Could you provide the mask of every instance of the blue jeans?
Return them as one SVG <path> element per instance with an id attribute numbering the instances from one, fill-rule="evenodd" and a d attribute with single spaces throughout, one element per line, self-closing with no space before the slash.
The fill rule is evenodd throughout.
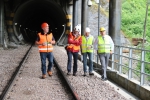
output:
<path id="1" fill-rule="evenodd" d="M 93 60 L 92 62 L 93 57 L 93 53 L 87 52 L 85 53 L 83 53 L 83 71 L 86 72 L 87 72 L 87 55 L 89 58 L 89 72 L 90 74 L 93 70 Z"/>
<path id="2" fill-rule="evenodd" d="M 48 58 L 48 63 L 49 61 L 48 65 L 48 67 L 47 71 L 51 71 L 53 64 L 53 56 L 52 52 L 40 52 L 41 62 L 41 68 L 42 74 L 46 74 L 46 58 Z"/>
<path id="3" fill-rule="evenodd" d="M 77 64 L 78 56 L 78 52 L 73 52 L 67 51 L 68 58 L 67 69 L 68 72 L 71 72 L 72 59 L 72 55 L 74 60 L 73 67 L 73 73 L 76 73 L 77 71 L 77 66 L 78 68 Z"/>

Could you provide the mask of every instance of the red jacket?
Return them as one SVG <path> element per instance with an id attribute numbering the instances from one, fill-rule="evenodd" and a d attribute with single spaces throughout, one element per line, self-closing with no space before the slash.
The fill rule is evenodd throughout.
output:
<path id="1" fill-rule="evenodd" d="M 73 52 L 79 52 L 81 43 L 82 43 L 82 39 L 80 34 L 76 39 L 75 36 L 74 37 L 73 32 L 71 32 L 68 36 L 68 43 L 67 50 Z"/>

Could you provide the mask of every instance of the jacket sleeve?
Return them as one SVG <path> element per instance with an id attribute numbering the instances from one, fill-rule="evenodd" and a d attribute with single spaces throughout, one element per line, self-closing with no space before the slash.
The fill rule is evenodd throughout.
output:
<path id="1" fill-rule="evenodd" d="M 79 39 L 80 40 L 76 40 L 72 39 L 70 34 L 69 33 L 68 40 L 68 44 L 73 44 L 79 46 L 77 45 L 81 45 L 82 41 L 81 35 Z"/>
<path id="2" fill-rule="evenodd" d="M 40 38 L 38 34 L 37 35 L 36 41 L 38 42 L 39 40 L 40 42 Z"/>
<path id="3" fill-rule="evenodd" d="M 81 46 L 82 40 L 81 35 L 78 41 L 77 40 L 75 45 L 79 46 L 80 44 Z"/>
<path id="4" fill-rule="evenodd" d="M 112 52 L 113 50 L 114 52 L 114 43 L 111 37 L 109 35 L 109 40 Z"/>

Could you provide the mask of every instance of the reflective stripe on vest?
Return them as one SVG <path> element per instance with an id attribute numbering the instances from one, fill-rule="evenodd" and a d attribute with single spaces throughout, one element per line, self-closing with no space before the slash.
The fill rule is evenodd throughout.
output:
<path id="1" fill-rule="evenodd" d="M 38 33 L 40 39 L 39 43 L 42 44 L 46 42 L 47 43 L 46 46 L 40 45 L 38 45 L 39 49 L 39 52 L 52 52 L 53 48 L 52 44 L 48 44 L 52 41 L 53 34 L 52 36 L 52 32 L 51 34 L 44 35 L 46 34 L 42 35 L 41 33 Z"/>
<path id="2" fill-rule="evenodd" d="M 67 46 L 67 48 L 75 50 L 80 50 L 80 46 L 77 46 L 73 44 L 71 44 Z M 77 41 L 79 40 L 81 36 L 80 36 L 76 39 L 74 37 L 72 34 L 73 33 L 68 34 L 71 35 L 71 39 L 74 40 L 78 40 Z"/>
<path id="3" fill-rule="evenodd" d="M 47 50 L 45 51 L 49 50 L 53 50 L 53 48 L 39 48 L 39 50 Z"/>
<path id="4" fill-rule="evenodd" d="M 109 36 L 106 35 L 104 39 L 103 38 L 102 36 L 98 36 L 98 53 L 110 53 L 110 47 Z"/>
<path id="5" fill-rule="evenodd" d="M 52 46 L 52 44 L 47 43 L 48 46 Z M 44 45 L 40 45 L 38 46 L 42 46 Z"/>
<path id="6" fill-rule="evenodd" d="M 82 49 L 82 53 L 89 52 L 93 52 L 93 36 L 90 36 L 88 40 L 87 41 L 85 36 L 82 36 L 82 47 L 81 45 Z M 91 47 L 92 48 L 88 49 L 89 45 Z"/>

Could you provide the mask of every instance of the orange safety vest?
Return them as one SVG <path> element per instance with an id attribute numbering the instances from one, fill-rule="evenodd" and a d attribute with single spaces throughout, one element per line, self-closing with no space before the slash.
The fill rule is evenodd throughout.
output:
<path id="1" fill-rule="evenodd" d="M 47 44 L 45 46 L 41 45 L 38 45 L 39 51 L 40 52 L 52 52 L 53 48 L 52 44 L 49 43 L 52 41 L 52 37 L 53 37 L 52 33 L 50 34 L 46 34 L 42 35 L 41 33 L 38 33 L 40 39 L 39 43 L 42 44 L 46 42 Z"/>
<path id="2" fill-rule="evenodd" d="M 73 44 L 69 44 L 67 47 L 67 49 L 71 49 L 76 51 L 80 50 L 80 45 L 78 46 Z M 75 39 L 75 38 L 71 32 L 70 34 L 69 34 L 71 39 L 73 40 L 77 40 L 77 41 L 82 37 L 80 36 Z"/>

